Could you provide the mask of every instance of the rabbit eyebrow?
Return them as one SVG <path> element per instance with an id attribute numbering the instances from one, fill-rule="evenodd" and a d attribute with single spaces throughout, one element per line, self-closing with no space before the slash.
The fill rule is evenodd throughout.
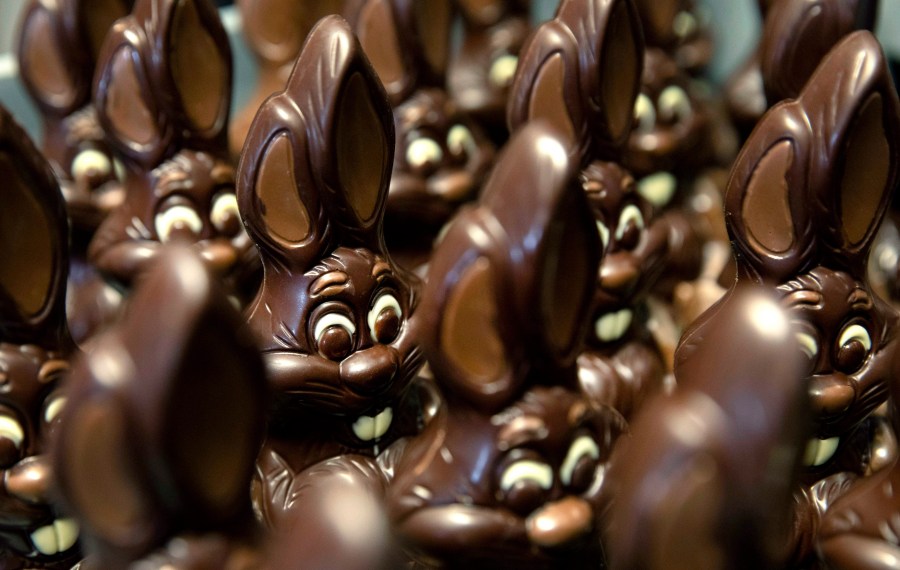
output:
<path id="1" fill-rule="evenodd" d="M 64 372 L 69 370 L 69 364 L 65 360 L 57 359 L 52 359 L 43 363 L 39 370 L 37 378 L 40 383 L 46 383 L 55 378 L 57 373 Z"/>
<path id="2" fill-rule="evenodd" d="M 385 261 L 379 259 L 373 266 L 371 273 L 372 277 L 377 281 L 379 281 L 386 276 L 392 273 L 391 266 Z"/>
<path id="3" fill-rule="evenodd" d="M 310 286 L 310 291 L 311 295 L 318 295 L 331 296 L 339 293 L 348 287 L 349 283 L 349 276 L 345 273 L 341 271 L 332 271 L 319 276 Z"/>
<path id="4" fill-rule="evenodd" d="M 213 168 L 211 172 L 211 177 L 216 185 L 219 185 L 233 183 L 235 179 L 235 171 L 231 166 L 223 163 L 217 163 Z"/>
<path id="5" fill-rule="evenodd" d="M 822 294 L 816 291 L 800 290 L 791 293 L 785 297 L 784 304 L 787 308 L 798 306 L 806 306 L 819 307 L 823 302 L 824 298 Z"/>
<path id="6" fill-rule="evenodd" d="M 856 288 L 849 294 L 848 301 L 853 310 L 861 310 L 865 311 L 869 310 L 874 306 L 871 298 L 866 291 L 860 288 Z"/>

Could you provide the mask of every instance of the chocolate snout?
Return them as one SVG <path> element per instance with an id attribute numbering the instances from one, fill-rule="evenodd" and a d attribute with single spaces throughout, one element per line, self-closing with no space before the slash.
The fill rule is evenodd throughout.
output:
<path id="1" fill-rule="evenodd" d="M 378 344 L 366 349 L 355 352 L 343 360 L 340 364 L 340 377 L 342 382 L 355 392 L 366 395 L 376 394 L 387 390 L 393 383 L 394 378 L 400 367 L 400 361 L 399 356 L 395 350 L 388 346 Z"/>
<path id="2" fill-rule="evenodd" d="M 4 484 L 8 494 L 27 503 L 34 504 L 46 504 L 48 500 L 48 494 L 51 484 L 51 470 L 46 457 L 42 455 L 25 458 L 8 470 L 4 475 Z"/>
<path id="3" fill-rule="evenodd" d="M 630 253 L 617 253 L 607 255 L 602 264 L 600 271 L 600 287 L 610 294 L 621 299 L 629 297 L 637 284 L 640 275 L 638 266 L 634 262 Z"/>
<path id="4" fill-rule="evenodd" d="M 570 496 L 545 505 L 531 514 L 526 522 L 526 529 L 529 540 L 534 544 L 546 548 L 555 548 L 564 547 L 582 537 L 592 529 L 593 511 L 591 506 L 584 500 L 577 497 Z"/>
<path id="5" fill-rule="evenodd" d="M 229 240 L 221 239 L 198 242 L 200 256 L 208 267 L 216 274 L 221 276 L 229 273 L 238 261 L 238 252 Z"/>
<path id="6" fill-rule="evenodd" d="M 856 398 L 856 392 L 849 379 L 846 375 L 839 373 L 828 375 L 815 376 L 810 379 L 809 388 L 810 400 L 813 413 L 819 416 L 832 416 L 843 412 L 850 408 Z"/>

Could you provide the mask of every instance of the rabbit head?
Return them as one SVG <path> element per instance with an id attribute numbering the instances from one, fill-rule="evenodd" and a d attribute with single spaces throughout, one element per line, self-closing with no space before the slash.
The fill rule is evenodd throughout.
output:
<path id="1" fill-rule="evenodd" d="M 672 57 L 680 68 L 692 76 L 701 75 L 712 58 L 714 50 L 707 9 L 698 0 L 636 0 L 635 4 L 639 11 L 647 46 L 662 49 Z"/>
<path id="2" fill-rule="evenodd" d="M 56 430 L 65 399 L 59 383 L 69 367 L 67 358 L 72 349 L 65 318 L 66 280 L 69 260 L 67 219 L 64 200 L 50 166 L 5 109 L 0 108 L 0 170 L 5 206 L 0 212 L 0 247 L 4 266 L 0 271 L 0 539 L 4 546 L 0 555 L 0 566 L 7 568 L 69 568 L 78 560 L 77 527 L 71 520 L 62 518 L 50 500 L 51 471 L 45 445 L 47 437 Z"/>
<path id="3" fill-rule="evenodd" d="M 900 106 L 879 44 L 869 32 L 855 32 L 840 42 L 823 60 L 797 99 L 779 103 L 765 115 L 744 147 L 734 167 L 725 198 L 727 228 L 736 254 L 737 283 L 756 282 L 775 288 L 797 331 L 796 335 L 807 358 L 805 375 L 797 379 L 808 392 L 813 416 L 813 435 L 805 462 L 804 482 L 812 483 L 839 471 L 848 470 L 846 457 L 862 458 L 854 443 L 854 434 L 886 399 L 896 360 L 898 314 L 872 292 L 866 277 L 866 261 L 898 177 Z M 693 331 L 701 331 L 715 316 L 716 306 L 698 321 Z M 676 369 L 690 360 L 690 351 L 678 350 Z M 858 461 L 853 470 L 860 474 L 867 468 Z"/>
<path id="4" fill-rule="evenodd" d="M 463 40 L 448 69 L 447 88 L 460 109 L 481 124 L 495 143 L 502 144 L 508 136 L 505 123 L 505 109 L 518 60 L 518 55 L 531 28 L 529 20 L 531 2 L 527 0 L 456 0 L 465 23 Z"/>
<path id="5" fill-rule="evenodd" d="M 91 99 L 92 80 L 103 40 L 115 21 L 129 13 L 129 0 L 31 0 L 25 9 L 22 21 L 18 50 L 20 76 L 31 98 L 37 105 L 43 120 L 43 151 L 59 179 L 73 222 L 73 229 L 91 234 L 109 211 L 119 205 L 124 197 L 119 177 L 121 165 L 117 163 L 100 127 Z"/>
<path id="6" fill-rule="evenodd" d="M 452 15 L 452 0 L 357 0 L 348 4 L 345 12 L 387 92 L 394 110 L 396 145 L 386 216 L 387 237 L 391 246 L 430 250 L 431 242 L 445 223 L 462 203 L 474 197 L 493 159 L 494 147 L 474 122 L 446 92 L 445 79 L 449 56 Z"/>
<path id="7" fill-rule="evenodd" d="M 228 161 L 226 134 L 231 93 L 231 55 L 226 34 L 210 0 L 138 0 L 131 15 L 117 22 L 102 47 L 95 85 L 95 106 L 106 135 L 124 161 L 127 200 L 110 214 L 95 236 L 88 250 L 89 258 L 102 272 L 127 286 L 166 241 L 181 241 L 194 244 L 210 267 L 224 276 L 232 276 L 254 262 L 253 246 L 241 227 L 234 190 L 234 170 Z"/>
<path id="8" fill-rule="evenodd" d="M 249 322 L 261 341 L 279 408 L 305 408 L 298 418 L 313 417 L 331 439 L 368 452 L 397 434 L 392 417 L 422 359 L 411 329 L 417 302 L 411 282 L 392 262 L 385 249 L 382 226 L 394 148 L 392 115 L 385 93 L 349 25 L 337 15 L 325 18 L 311 31 L 285 89 L 267 101 L 254 121 L 239 170 L 238 199 L 242 217 L 261 254 L 264 271 L 263 285 L 249 312 Z"/>
<path id="9" fill-rule="evenodd" d="M 167 246 L 139 283 L 123 321 L 96 339 L 94 349 L 73 368 L 67 406 L 62 414 L 52 453 L 58 486 L 85 533 L 86 548 L 99 568 L 119 568 L 159 550 L 155 559 L 171 561 L 196 552 L 207 565 L 177 567 L 238 567 L 223 563 L 228 551 L 254 526 L 249 491 L 254 459 L 262 439 L 266 389 L 262 361 L 239 315 L 195 252 L 185 247 Z M 176 536 L 184 539 L 169 549 L 165 542 Z M 224 536 L 230 540 L 211 540 L 209 536 Z M 171 568 L 160 563 L 149 567 Z"/>
<path id="10" fill-rule="evenodd" d="M 571 159 L 570 142 L 545 122 L 537 121 L 514 134 L 489 177 L 478 205 L 461 211 L 439 243 L 432 261 L 421 304 L 422 343 L 447 406 L 409 443 L 388 496 L 388 512 L 400 537 L 422 556 L 455 564 L 464 562 L 538 565 L 598 557 L 599 542 L 595 539 L 603 501 L 599 476 L 613 440 L 621 431 L 620 417 L 612 411 L 592 407 L 578 391 L 574 362 L 581 348 L 600 249 L 599 239 L 578 181 L 578 162 Z"/>

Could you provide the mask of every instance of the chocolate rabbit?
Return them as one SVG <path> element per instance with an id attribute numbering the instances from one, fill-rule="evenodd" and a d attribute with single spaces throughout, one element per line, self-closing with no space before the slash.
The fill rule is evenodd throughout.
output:
<path id="1" fill-rule="evenodd" d="M 79 558 L 77 523 L 63 516 L 51 501 L 49 492 L 51 473 L 45 445 L 46 438 L 58 428 L 58 416 L 67 401 L 59 383 L 69 367 L 68 357 L 72 350 L 65 314 L 66 283 L 68 270 L 68 225 L 64 200 L 50 166 L 5 109 L 0 108 L 0 175 L 4 205 L 0 212 L 0 257 L 3 261 L 0 271 L 0 546 L 0 567 L 7 569 L 36 568 L 69 569 Z"/>
<path id="2" fill-rule="evenodd" d="M 165 242 L 182 241 L 194 244 L 210 267 L 231 280 L 237 293 L 253 286 L 253 276 L 258 263 L 250 241 L 242 229 L 234 192 L 234 170 L 228 161 L 227 140 L 228 109 L 231 97 L 231 56 L 227 38 L 214 5 L 208 0 L 138 0 L 130 16 L 117 22 L 104 43 L 95 84 L 95 105 L 103 130 L 125 164 L 127 201 L 113 211 L 96 233 L 88 252 L 91 261 L 108 277 L 126 288 Z"/>
<path id="3" fill-rule="evenodd" d="M 600 247 L 595 225 L 579 185 L 577 161 L 571 159 L 571 141 L 544 122 L 536 121 L 514 134 L 487 181 L 479 203 L 460 212 L 440 242 L 431 263 L 420 309 L 423 347 L 446 404 L 420 435 L 409 441 L 388 494 L 388 511 L 397 534 L 423 562 L 494 567 L 498 565 L 597 567 L 603 557 L 596 531 L 606 500 L 602 490 L 602 473 L 613 442 L 623 428 L 622 418 L 611 409 L 592 406 L 578 390 L 575 363 L 586 329 Z"/>
<path id="4" fill-rule="evenodd" d="M 647 46 L 661 49 L 670 54 L 679 67 L 694 77 L 702 74 L 712 58 L 714 50 L 711 31 L 709 26 L 707 9 L 695 0 L 635 0 L 643 25 L 643 29 Z"/>
<path id="5" fill-rule="evenodd" d="M 121 323 L 95 340 L 94 348 L 75 365 L 52 456 L 59 489 L 84 530 L 88 555 L 83 568 L 124 568 L 134 561 L 143 559 L 145 568 L 254 568 L 257 555 L 249 490 L 254 461 L 263 435 L 266 388 L 262 360 L 239 315 L 195 252 L 183 247 L 166 246 L 141 279 Z"/>
<path id="6" fill-rule="evenodd" d="M 637 191 L 634 176 L 620 164 L 632 126 L 632 112 L 641 74 L 643 42 L 636 10 L 632 1 L 568 0 L 560 5 L 555 19 L 539 27 L 522 50 L 519 68 L 512 89 L 508 116 L 511 130 L 533 118 L 547 118 L 560 130 L 576 137 L 575 161 L 582 163 L 581 183 L 593 213 L 604 252 L 597 276 L 592 311 L 593 332 L 589 337 L 587 350 L 579 358 L 581 384 L 595 402 L 611 405 L 628 417 L 646 395 L 661 387 L 666 368 L 660 350 L 649 335 L 643 303 L 670 255 L 668 221 L 656 216 L 652 207 Z"/>
<path id="7" fill-rule="evenodd" d="M 452 15 L 452 0 L 355 0 L 347 2 L 345 13 L 387 91 L 394 111 L 396 146 L 385 220 L 386 242 L 402 267 L 413 270 L 426 262 L 435 237 L 461 204 L 474 198 L 491 163 L 494 152 L 493 146 L 470 117 L 466 116 L 446 91 L 445 80 L 449 56 Z"/>
<path id="8" fill-rule="evenodd" d="M 517 65 L 519 52 L 532 27 L 529 22 L 531 1 L 527 0 L 457 0 L 457 4 L 463 17 L 464 33 L 461 44 L 452 57 L 448 70 L 447 89 L 461 110 L 478 122 L 496 145 L 501 146 L 509 136 L 505 121 L 505 111 L 511 85 Z"/>
<path id="9" fill-rule="evenodd" d="M 808 392 L 814 422 L 800 487 L 795 491 L 794 561 L 804 561 L 809 555 L 819 518 L 832 499 L 846 488 L 848 480 L 865 474 L 871 458 L 873 411 L 885 402 L 897 352 L 896 342 L 897 312 L 875 294 L 866 280 L 866 260 L 898 179 L 900 107 L 880 46 L 869 32 L 855 32 L 840 42 L 824 59 L 797 99 L 780 103 L 767 113 L 744 147 L 733 170 L 725 198 L 726 219 L 737 262 L 737 282 L 762 282 L 777 290 L 782 305 L 799 328 L 797 336 L 808 359 L 803 385 Z M 679 363 L 690 359 L 690 351 L 680 350 L 676 357 L 676 377 Z M 708 318 L 698 321 L 700 330 Z"/>
<path id="10" fill-rule="evenodd" d="M 750 283 L 735 287 L 700 332 L 686 337 L 679 350 L 692 352 L 687 363 L 676 370 L 678 384 L 672 395 L 660 395 L 646 405 L 632 424 L 632 433 L 613 454 L 606 484 L 615 498 L 606 535 L 612 569 L 751 569 L 783 567 L 784 541 L 791 524 L 790 499 L 808 432 L 808 398 L 797 378 L 803 374 L 805 356 L 773 288 Z"/>
<path id="11" fill-rule="evenodd" d="M 121 296 L 105 284 L 101 276 L 86 262 L 87 247 L 97 228 L 109 212 L 123 202 L 124 192 L 119 177 L 122 166 L 114 157 L 101 129 L 91 99 L 91 88 L 98 55 L 105 35 L 115 20 L 128 14 L 130 1 L 124 0 L 100 1 L 94 0 L 33 0 L 24 8 L 18 54 L 20 77 L 40 112 L 43 122 L 42 150 L 51 164 L 60 183 L 72 223 L 71 270 L 69 276 L 69 326 L 74 340 L 81 344 L 117 316 Z"/>
<path id="12" fill-rule="evenodd" d="M 229 135 L 232 156 L 239 156 L 251 124 L 259 108 L 268 96 L 283 89 L 305 39 L 314 24 L 321 18 L 329 14 L 340 13 L 344 0 L 238 0 L 236 4 L 240 13 L 244 37 L 256 60 L 258 74 L 256 88 L 231 124 Z"/>
<path id="13" fill-rule="evenodd" d="M 409 386 L 423 360 L 413 330 L 417 302 L 414 283 L 394 265 L 385 248 L 382 226 L 394 148 L 392 115 L 385 93 L 348 24 L 338 16 L 325 17 L 310 34 L 285 89 L 265 103 L 253 124 L 239 170 L 238 199 L 242 218 L 261 253 L 265 275 L 259 294 L 248 310 L 249 324 L 260 340 L 276 401 L 267 444 L 260 458 L 261 484 L 273 486 L 321 460 L 348 452 L 373 457 L 399 437 L 418 431 L 419 413 Z M 276 500 L 262 506 L 269 523 L 291 506 Z M 276 491 L 263 489 L 263 496 L 283 496 Z"/>

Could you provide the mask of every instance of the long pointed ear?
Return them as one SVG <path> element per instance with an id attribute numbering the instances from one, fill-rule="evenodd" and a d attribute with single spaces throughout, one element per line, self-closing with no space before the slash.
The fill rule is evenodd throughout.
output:
<path id="1" fill-rule="evenodd" d="M 649 45 L 661 47 L 671 45 L 676 39 L 675 26 L 676 16 L 686 8 L 684 0 L 634 0 L 639 12 L 641 21 L 643 25 L 643 31 L 646 36 Z"/>
<path id="2" fill-rule="evenodd" d="M 348 0 L 343 13 L 358 37 L 363 50 L 373 66 L 388 95 L 393 106 L 399 105 L 416 89 L 417 79 L 414 56 L 408 32 L 404 32 L 403 25 L 394 2 L 390 0 Z"/>
<path id="3" fill-rule="evenodd" d="M 96 349 L 74 367 L 68 402 L 53 453 L 60 488 L 85 528 L 113 557 L 134 559 L 179 532 L 205 532 L 230 529 L 251 518 L 248 490 L 255 457 L 262 438 L 265 387 L 264 370 L 257 350 L 241 328 L 241 319 L 192 250 L 174 248 L 164 253 L 136 291 L 124 321 L 114 330 L 97 340 Z M 168 332 L 164 335 L 154 334 L 162 327 Z"/>
<path id="4" fill-rule="evenodd" d="M 846 2 L 832 2 L 825 0 L 784 0 L 771 6 L 766 17 L 760 44 L 759 59 L 766 95 L 770 105 L 785 99 L 797 97 L 819 64 L 830 50 L 844 37 L 858 29 L 872 29 L 875 9 L 871 0 L 862 0 Z"/>
<path id="5" fill-rule="evenodd" d="M 422 70 L 418 83 L 436 86 L 444 86 L 449 61 L 451 44 L 451 30 L 453 22 L 454 6 L 451 0 L 406 1 L 405 5 L 409 12 L 405 17 L 410 19 L 409 28 L 417 39 L 418 48 L 417 52 Z"/>
<path id="6" fill-rule="evenodd" d="M 819 209 L 818 213 L 831 223 L 821 224 L 826 252 L 830 259 L 854 271 L 859 276 L 864 274 L 868 254 L 887 209 L 891 194 L 897 185 L 900 159 L 900 104 L 880 44 L 870 32 L 860 31 L 849 36 L 830 52 L 798 100 L 809 119 L 813 132 L 817 133 L 812 154 L 815 160 L 810 167 L 810 186 L 812 190 L 812 202 Z"/>
<path id="7" fill-rule="evenodd" d="M 493 413 L 502 408 L 518 393 L 532 363 L 544 361 L 559 367 L 573 360 L 583 336 L 600 253 L 599 240 L 581 189 L 575 182 L 578 165 L 570 159 L 570 142 L 542 121 L 528 125 L 512 137 L 485 186 L 480 205 L 458 217 L 440 243 L 434 255 L 420 309 L 420 316 L 427 324 L 423 329 L 422 345 L 443 388 L 477 408 Z"/>
<path id="8" fill-rule="evenodd" d="M 6 110 L 0 107 L 0 176 L 4 205 L 0 210 L 0 259 L 4 260 L 0 266 L 0 337 L 4 342 L 37 344 L 46 347 L 67 348 L 68 340 L 65 313 L 66 282 L 69 264 L 68 241 L 68 223 L 64 200 L 50 166 Z"/>
<path id="9" fill-rule="evenodd" d="M 145 29 L 151 30 L 151 24 L 156 26 L 154 34 L 163 46 L 158 63 L 167 80 L 160 84 L 171 89 L 175 105 L 169 112 L 175 116 L 179 126 L 193 143 L 202 142 L 224 144 L 231 101 L 232 57 L 228 38 L 216 9 L 211 0 L 141 0 L 134 13 L 146 18 Z M 145 7 L 156 6 L 157 15 L 144 13 Z"/>

